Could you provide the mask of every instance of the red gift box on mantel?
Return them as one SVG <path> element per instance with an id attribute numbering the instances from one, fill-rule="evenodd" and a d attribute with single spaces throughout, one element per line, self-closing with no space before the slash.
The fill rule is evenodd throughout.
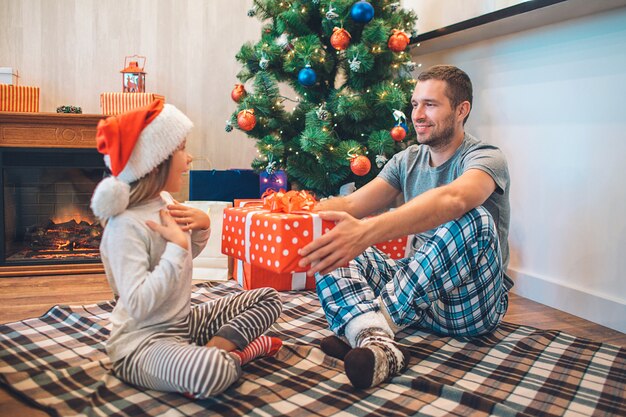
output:
<path id="1" fill-rule="evenodd" d="M 264 207 L 252 205 L 224 209 L 224 216 L 222 238 L 222 253 L 273 272 L 282 273 L 305 272 L 308 268 L 299 267 L 298 263 L 301 258 L 297 251 L 336 225 L 330 221 L 323 221 L 316 213 L 310 212 L 316 202 L 311 195 L 303 191 L 290 191 L 286 193 L 270 191 L 264 198 Z"/>
<path id="2" fill-rule="evenodd" d="M 101 93 L 100 98 L 100 103 L 102 114 L 109 115 L 115 115 L 127 112 L 133 109 L 145 106 L 157 99 L 165 102 L 165 97 L 161 95 L 152 93 L 120 93 L 113 92 L 109 93 Z"/>
<path id="3" fill-rule="evenodd" d="M 39 112 L 39 99 L 40 91 L 39 87 L 25 86 L 21 86 L 6 84 L 0 84 L 0 111 L 11 112 Z"/>

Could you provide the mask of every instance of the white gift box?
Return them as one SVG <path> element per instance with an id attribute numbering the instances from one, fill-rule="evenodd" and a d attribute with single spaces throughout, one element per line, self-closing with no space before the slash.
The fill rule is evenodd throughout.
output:
<path id="1" fill-rule="evenodd" d="M 18 78 L 19 78 L 17 70 L 14 69 L 10 67 L 0 67 L 0 84 L 18 85 Z"/>
<path id="2" fill-rule="evenodd" d="M 185 201 L 184 204 L 208 212 L 211 222 L 211 234 L 206 246 L 202 252 L 193 260 L 193 274 L 192 278 L 195 280 L 228 281 L 229 277 L 229 263 L 228 256 L 221 253 L 223 212 L 225 208 L 232 207 L 232 203 L 220 201 Z"/>

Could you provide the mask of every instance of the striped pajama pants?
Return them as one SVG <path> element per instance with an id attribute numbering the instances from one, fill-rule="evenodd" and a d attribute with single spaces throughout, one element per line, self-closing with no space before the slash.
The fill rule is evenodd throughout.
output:
<path id="1" fill-rule="evenodd" d="M 340 268 L 327 275 L 316 274 L 317 292 L 331 329 L 340 336 L 344 335 L 346 324 L 355 317 L 368 312 L 376 312 L 383 308 L 396 326 L 400 328 L 415 325 L 422 329 L 443 335 L 462 336 L 476 336 L 493 331 L 502 319 L 508 306 L 508 291 L 504 284 L 501 255 L 497 231 L 491 215 L 481 206 L 459 218 L 437 228 L 433 236 L 424 243 L 412 257 L 394 260 L 374 247 L 369 248 L 346 267 Z"/>
<path id="2" fill-rule="evenodd" d="M 263 288 L 227 296 L 192 308 L 190 313 L 183 321 L 174 325 L 166 332 L 156 334 L 147 339 L 132 353 L 114 364 L 114 372 L 120 379 L 137 386 L 161 391 L 187 393 L 197 398 L 205 398 L 221 393 L 241 376 L 240 364 L 227 351 L 213 347 L 208 348 L 204 346 L 213 336 L 221 336 L 233 342 L 240 350 L 266 331 L 277 319 L 281 313 L 282 305 L 279 294 L 272 288 Z"/>

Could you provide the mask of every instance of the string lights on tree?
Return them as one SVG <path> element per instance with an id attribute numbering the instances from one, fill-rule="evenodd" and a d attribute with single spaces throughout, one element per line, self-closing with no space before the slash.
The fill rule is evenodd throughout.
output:
<path id="1" fill-rule="evenodd" d="M 226 130 L 239 129 L 257 141 L 258 156 L 251 165 L 258 171 L 286 170 L 291 186 L 312 191 L 320 197 L 337 194 L 342 185 L 353 181 L 359 187 L 377 174 L 391 156 L 415 141 L 415 134 L 404 121 L 398 122 L 396 115 L 410 110 L 410 98 L 414 85 L 412 70 L 416 68 L 411 55 L 409 33 L 413 34 L 417 17 L 413 11 L 402 8 L 396 0 L 254 0 L 250 15 L 264 22 L 259 40 L 243 44 L 236 57 L 243 67 L 237 75 L 241 85 L 234 88 L 230 96 L 237 105 L 226 125 Z M 291 88 L 283 88 L 279 91 L 279 84 L 286 84 Z"/>

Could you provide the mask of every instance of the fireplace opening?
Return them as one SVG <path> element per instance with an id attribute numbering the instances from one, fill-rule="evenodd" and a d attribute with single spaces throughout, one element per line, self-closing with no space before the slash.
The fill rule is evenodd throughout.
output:
<path id="1" fill-rule="evenodd" d="M 17 265 L 80 263 L 100 263 L 99 249 L 102 228 L 89 208 L 90 199 L 95 187 L 105 174 L 106 170 L 101 155 L 94 149 L 42 148 L 7 149 L 0 150 L 2 206 L 2 232 L 4 243 L 0 248 L 0 265 Z"/>

